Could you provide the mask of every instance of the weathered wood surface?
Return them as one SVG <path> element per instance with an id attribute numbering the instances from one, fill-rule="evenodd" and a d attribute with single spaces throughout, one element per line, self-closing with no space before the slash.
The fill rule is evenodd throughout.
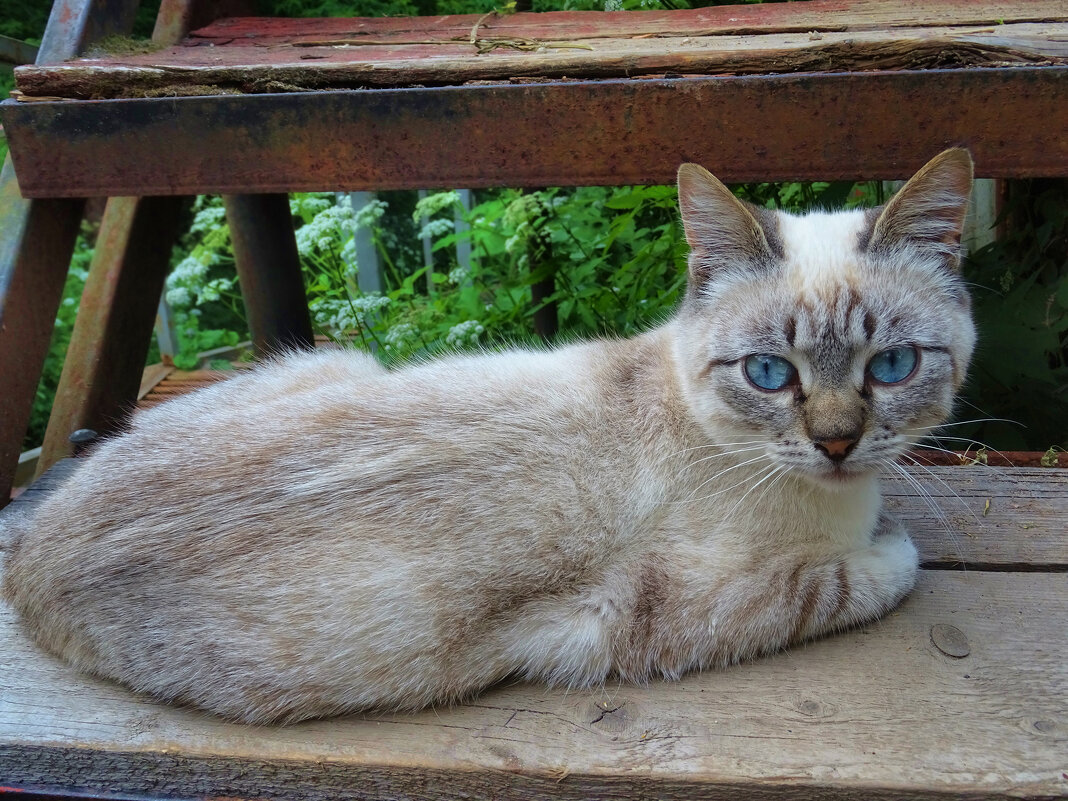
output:
<path id="1" fill-rule="evenodd" d="M 906 522 L 915 540 L 925 567 L 964 566 L 968 569 L 1009 569 L 1068 570 L 1068 470 L 1049 468 L 998 468 L 975 465 L 970 467 L 905 468 L 910 479 L 888 474 L 883 481 L 887 507 Z"/>
<path id="2" fill-rule="evenodd" d="M 116 686 L 83 676 L 35 649 L 4 607 L 0 611 L 0 783 L 67 787 L 184 797 L 225 796 L 298 799 L 587 798 L 734 799 L 744 789 L 746 798 L 831 799 L 1068 797 L 1065 756 L 1068 752 L 1068 648 L 1063 634 L 1068 612 L 1067 575 L 930 571 L 902 607 L 882 622 L 730 670 L 689 676 L 680 682 L 563 692 L 523 684 L 491 690 L 469 704 L 415 715 L 354 717 L 282 728 L 249 728 L 138 698 Z M 932 643 L 931 629 L 949 624 L 965 635 L 969 656 L 948 657 Z"/>
<path id="3" fill-rule="evenodd" d="M 246 18 L 222 20 L 193 34 L 178 46 L 150 53 L 84 59 L 63 65 L 21 67 L 15 72 L 22 98 L 51 97 L 77 99 L 291 91 L 346 88 L 455 85 L 484 80 L 634 77 L 657 74 L 741 75 L 804 72 L 1068 64 L 1068 11 L 1063 3 L 1043 0 L 1014 4 L 944 2 L 911 7 L 889 0 L 813 0 L 784 6 L 728 7 L 662 12 L 574 12 L 391 19 L 282 20 Z"/>

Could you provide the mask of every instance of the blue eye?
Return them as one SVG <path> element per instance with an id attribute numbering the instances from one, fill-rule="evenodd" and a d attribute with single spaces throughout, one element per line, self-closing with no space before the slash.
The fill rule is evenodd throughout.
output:
<path id="1" fill-rule="evenodd" d="M 917 349 L 911 346 L 906 346 L 885 350 L 875 355 L 871 360 L 868 366 L 868 371 L 872 378 L 881 383 L 888 384 L 898 383 L 909 377 L 915 369 L 918 359 Z"/>
<path id="2" fill-rule="evenodd" d="M 758 387 L 765 390 L 774 391 L 782 389 L 790 383 L 796 377 L 796 370 L 790 362 L 783 358 L 777 356 L 765 354 L 757 354 L 747 357 L 744 361 L 744 371 L 749 380 Z"/>

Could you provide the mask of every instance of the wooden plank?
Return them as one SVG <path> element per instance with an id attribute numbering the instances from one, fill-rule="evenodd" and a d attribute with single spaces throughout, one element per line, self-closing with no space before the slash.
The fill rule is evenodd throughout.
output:
<path id="1" fill-rule="evenodd" d="M 719 6 L 669 11 L 588 12 L 547 12 L 494 15 L 473 14 L 426 17 L 290 19 L 278 18 L 224 18 L 191 33 L 186 45 L 221 47 L 248 39 L 264 46 L 288 43 L 389 38 L 396 41 L 445 40 L 457 37 L 468 39 L 475 24 L 501 38 L 520 36 L 539 39 L 560 40 L 655 35 L 755 35 L 771 33 L 845 31 L 961 25 L 984 26 L 1031 22 L 1051 23 L 1068 20 L 1068 11 L 1060 0 L 1022 0 L 1018 2 L 993 2 L 969 0 L 937 0 L 916 5 L 895 0 L 810 0 L 804 3 Z"/>
<path id="2" fill-rule="evenodd" d="M 1068 470 L 1052 468 L 996 468 L 978 466 L 907 468 L 908 480 L 900 476 L 885 476 L 884 494 L 888 508 L 905 521 L 913 535 L 925 567 L 946 567 L 964 565 L 971 569 L 1023 569 L 1068 570 Z"/>
<path id="3" fill-rule="evenodd" d="M 137 400 L 140 400 L 146 396 L 176 369 L 171 365 L 161 364 L 147 365 L 143 370 L 141 381 L 137 395 Z"/>
<path id="4" fill-rule="evenodd" d="M 377 40 L 355 44 L 323 42 L 317 45 L 279 45 L 263 47 L 240 40 L 218 47 L 182 47 L 126 57 L 87 59 L 56 66 L 17 68 L 16 79 L 24 100 L 36 96 L 91 99 L 268 92 L 347 88 L 458 85 L 475 80 L 505 80 L 516 77 L 575 78 L 633 77 L 652 74 L 696 74 L 737 75 L 804 72 L 1068 64 L 1068 26 L 1067 22 L 958 28 L 922 28 L 876 31 L 714 36 L 678 35 L 592 39 L 540 44 L 538 39 L 479 39 L 477 47 L 466 39 L 401 43 Z"/>
<path id="5" fill-rule="evenodd" d="M 520 684 L 494 689 L 469 704 L 412 715 L 356 717 L 284 727 L 246 727 L 143 700 L 110 683 L 83 676 L 37 650 L 14 625 L 9 610 L 0 610 L 0 773 L 10 783 L 149 794 L 304 799 L 425 799 L 469 797 L 539 799 L 640 798 L 693 799 L 773 798 L 777 799 L 1068 798 L 1064 756 L 1067 751 L 1068 651 L 1063 633 L 1068 613 L 1067 575 L 924 571 L 917 589 L 899 610 L 881 622 L 750 664 L 642 687 L 627 685 L 563 692 Z M 965 636 L 971 653 L 960 660 L 945 655 L 931 642 L 932 626 L 952 624 Z"/>
<path id="6" fill-rule="evenodd" d="M 1068 86 L 1068 67 L 1022 68 L 563 82 L 543 84 L 155 99 L 110 102 L 74 101 L 0 105 L 24 193 L 29 196 L 138 193 L 171 194 L 420 188 L 428 186 L 520 186 L 673 183 L 680 162 L 700 162 L 725 181 L 903 178 L 936 153 L 953 143 L 970 146 L 982 177 L 1068 175 Z M 1019 126 L 1019 119 L 1043 119 L 1042 126 Z M 515 137 L 515 130 L 538 131 L 537 137 Z M 448 147 L 442 147 L 442 125 L 448 126 Z M 160 162 L 159 152 L 181 154 Z"/>

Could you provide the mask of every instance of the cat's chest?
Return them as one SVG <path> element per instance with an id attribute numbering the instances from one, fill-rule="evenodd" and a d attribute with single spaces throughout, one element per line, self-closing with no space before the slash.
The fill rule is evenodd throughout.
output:
<path id="1" fill-rule="evenodd" d="M 850 486 L 839 489 L 823 490 L 802 479 L 785 478 L 755 499 L 742 492 L 731 498 L 708 498 L 682 505 L 669 524 L 681 534 L 712 543 L 719 549 L 750 553 L 806 545 L 829 550 L 850 550 L 867 544 L 875 527 L 881 506 L 878 481 L 873 477 L 852 482 Z"/>

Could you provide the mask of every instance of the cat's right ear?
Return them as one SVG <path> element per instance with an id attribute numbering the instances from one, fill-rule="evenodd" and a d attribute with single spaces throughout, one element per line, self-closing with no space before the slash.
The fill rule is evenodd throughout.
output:
<path id="1" fill-rule="evenodd" d="M 910 249 L 934 256 L 956 271 L 960 265 L 960 242 L 973 180 L 973 161 L 967 149 L 953 148 L 940 153 L 915 174 L 884 207 L 870 230 L 867 251 L 874 252 Z"/>
<path id="2" fill-rule="evenodd" d="M 686 238 L 691 250 L 689 261 L 689 280 L 692 287 L 699 288 L 728 272 L 751 274 L 761 269 L 774 257 L 764 230 L 754 215 L 722 182 L 701 166 L 687 163 L 680 166 L 678 173 L 678 190 L 681 215 Z"/>

